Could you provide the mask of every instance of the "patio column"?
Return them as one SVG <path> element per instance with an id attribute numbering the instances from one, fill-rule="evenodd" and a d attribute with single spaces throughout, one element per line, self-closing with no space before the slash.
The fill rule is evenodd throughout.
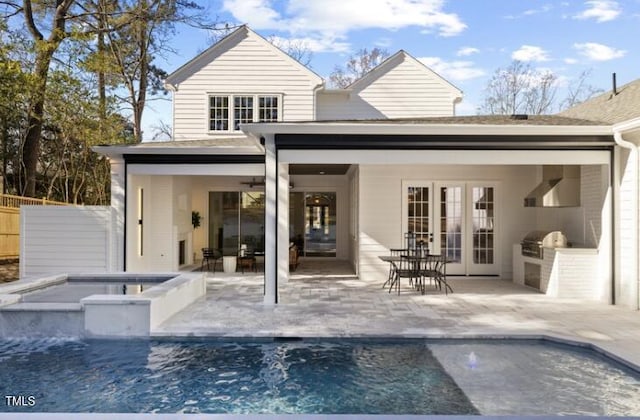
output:
<path id="1" fill-rule="evenodd" d="M 125 227 L 125 185 L 126 181 L 125 176 L 125 163 L 122 158 L 109 158 L 110 163 L 111 185 L 111 201 L 112 215 L 110 253 L 111 253 L 109 271 L 125 271 L 124 263 L 125 241 L 124 235 Z"/>
<path id="2" fill-rule="evenodd" d="M 265 135 L 265 149 L 265 254 L 264 297 L 263 301 L 265 305 L 275 305 L 277 302 L 277 278 L 278 270 L 277 247 L 278 223 L 277 215 L 278 207 L 277 195 L 278 183 L 278 167 L 276 149 L 273 135 Z"/>
<path id="3" fill-rule="evenodd" d="M 277 273 L 278 283 L 282 284 L 287 283 L 289 272 L 289 184 L 289 165 L 286 163 L 278 163 L 278 200 L 277 204 L 278 208 L 278 236 Z"/>

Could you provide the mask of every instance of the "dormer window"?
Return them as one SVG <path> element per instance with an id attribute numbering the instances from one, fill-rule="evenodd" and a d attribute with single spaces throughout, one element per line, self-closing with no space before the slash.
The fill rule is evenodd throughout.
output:
<path id="1" fill-rule="evenodd" d="M 240 124 L 255 122 L 274 122 L 280 120 L 282 103 L 280 95 L 215 95 L 213 94 L 208 96 L 209 102 L 209 132 L 234 131 L 240 131 Z"/>

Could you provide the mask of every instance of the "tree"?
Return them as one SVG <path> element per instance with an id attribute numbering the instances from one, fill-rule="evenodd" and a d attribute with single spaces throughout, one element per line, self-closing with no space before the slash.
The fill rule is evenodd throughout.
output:
<path id="1" fill-rule="evenodd" d="M 21 0 L 0 1 L 0 10 L 5 19 L 20 18 L 29 35 L 32 52 L 32 64 L 23 67 L 29 69 L 27 76 L 30 80 L 29 99 L 26 117 L 24 141 L 21 145 L 21 164 L 24 181 L 20 193 L 33 197 L 36 192 L 36 180 L 45 114 L 49 74 L 52 69 L 58 66 L 60 47 L 68 40 L 84 42 L 86 47 L 88 40 L 96 40 L 102 68 L 98 67 L 100 115 L 101 122 L 106 119 L 106 67 L 116 60 L 121 77 L 118 85 L 126 87 L 133 115 L 136 140 L 140 141 L 142 136 L 141 121 L 148 91 L 152 92 L 161 87 L 160 78 L 165 74 L 152 63 L 153 55 L 158 52 L 166 39 L 158 28 L 169 34 L 176 22 L 187 22 L 191 17 L 195 23 L 200 20 L 198 15 L 189 16 L 183 11 L 201 9 L 196 3 L 188 0 Z M 111 44 L 106 46 L 106 35 L 112 35 Z M 113 54 L 105 59 L 108 48 Z"/>
<path id="2" fill-rule="evenodd" d="M 39 154 L 43 123 L 44 106 L 46 95 L 47 83 L 51 62 L 56 51 L 64 39 L 70 35 L 66 28 L 69 17 L 69 11 L 75 0 L 35 1 L 38 12 L 48 20 L 49 33 L 45 34 L 39 26 L 34 13 L 32 0 L 23 0 L 22 8 L 15 6 L 23 14 L 25 25 L 32 37 L 35 47 L 35 55 L 34 66 L 31 74 L 34 85 L 31 94 L 27 120 L 27 130 L 23 147 L 23 159 L 25 181 L 23 194 L 29 196 L 35 196 L 36 186 L 36 170 Z"/>
<path id="3" fill-rule="evenodd" d="M 154 130 L 154 134 L 152 138 L 153 140 L 164 141 L 171 140 L 172 136 L 172 128 L 169 124 L 162 120 L 160 120 L 156 125 L 152 127 Z"/>
<path id="4" fill-rule="evenodd" d="M 272 44 L 280 49 L 304 66 L 309 66 L 313 57 L 313 53 L 308 45 L 304 40 L 290 39 L 281 38 L 274 35 L 272 35 L 266 38 Z"/>
<path id="5" fill-rule="evenodd" d="M 122 97 L 117 90 L 116 94 L 132 111 L 135 142 L 142 142 L 142 116 L 149 97 L 161 93 L 166 93 L 163 86 L 163 81 L 167 74 L 164 70 L 153 64 L 154 57 L 170 52 L 167 46 L 167 42 L 178 22 L 201 28 L 208 28 L 213 26 L 201 13 L 203 8 L 194 2 L 186 0 L 122 0 L 114 3 L 113 0 L 92 0 L 97 2 L 92 6 L 97 10 L 107 10 L 98 15 L 99 19 L 93 21 L 92 25 L 96 26 L 98 35 L 104 32 L 106 38 L 101 45 L 98 37 L 98 47 L 88 63 L 89 67 L 99 74 L 106 73 L 113 86 L 123 88 L 126 94 Z"/>
<path id="6" fill-rule="evenodd" d="M 537 115 L 551 113 L 557 92 L 557 76 L 550 71 L 533 69 L 529 64 L 525 64 L 519 61 L 514 61 L 507 69 L 498 68 L 489 81 L 485 90 L 484 103 L 480 106 L 479 111 L 484 114 L 497 114 L 501 115 L 524 114 Z"/>
<path id="7" fill-rule="evenodd" d="M 336 66 L 330 75 L 329 80 L 332 86 L 340 88 L 345 88 L 383 62 L 389 55 L 388 51 L 376 47 L 370 51 L 365 48 L 360 50 L 355 54 L 351 55 L 344 66 Z"/>
<path id="8" fill-rule="evenodd" d="M 23 40 L 13 31 L 9 31 L 4 22 L 0 22 L 0 30 L 6 35 L 0 38 L 0 137 L 2 157 L 2 187 L 0 192 L 7 193 L 13 182 L 8 180 L 9 168 L 16 166 L 16 157 L 21 146 L 16 140 L 21 129 L 24 125 L 23 117 L 27 107 L 25 92 L 29 91 L 28 86 L 29 80 L 22 68 L 21 62 L 15 56 Z"/>
<path id="9" fill-rule="evenodd" d="M 581 72 L 577 79 L 573 80 L 567 87 L 567 96 L 560 104 L 560 110 L 568 109 L 591 98 L 596 95 L 603 92 L 603 89 L 597 88 L 587 82 L 591 74 L 591 70 L 586 70 Z"/>

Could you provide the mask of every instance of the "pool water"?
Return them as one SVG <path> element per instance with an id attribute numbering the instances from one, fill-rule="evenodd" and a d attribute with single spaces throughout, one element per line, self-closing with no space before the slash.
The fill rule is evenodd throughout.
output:
<path id="1" fill-rule="evenodd" d="M 136 295 L 158 284 L 157 282 L 148 282 L 132 283 L 116 282 L 75 281 L 54 285 L 22 294 L 21 302 L 36 303 L 50 302 L 61 303 L 72 303 L 77 302 L 86 297 L 93 295 Z"/>
<path id="2" fill-rule="evenodd" d="M 499 384 L 491 383 L 488 378 L 505 378 L 503 386 L 509 388 L 522 381 L 531 393 L 561 400 L 562 414 L 640 415 L 640 375 L 610 363 L 593 354 L 531 342 L 514 345 L 482 342 L 441 343 L 413 340 L 389 342 L 341 341 L 262 342 L 170 341 L 148 341 L 144 340 L 110 341 L 20 340 L 0 341 L 0 379 L 5 395 L 25 396 L 36 403 L 32 406 L 0 405 L 0 411 L 53 412 L 239 413 L 394 414 L 491 414 L 491 407 L 508 406 L 507 414 L 530 414 L 509 399 L 518 398 L 519 393 L 507 388 L 500 394 Z M 535 362 L 549 364 L 540 372 L 525 371 L 526 377 L 522 378 L 523 369 L 509 362 L 509 351 L 521 358 L 536 353 Z M 566 381 L 553 381 L 546 376 L 554 374 L 554 360 L 569 366 L 572 376 Z M 565 387 L 574 387 L 568 395 L 557 394 Z M 487 404 L 475 399 L 479 395 L 491 401 Z M 546 402 L 538 400 L 536 407 L 545 407 Z"/>

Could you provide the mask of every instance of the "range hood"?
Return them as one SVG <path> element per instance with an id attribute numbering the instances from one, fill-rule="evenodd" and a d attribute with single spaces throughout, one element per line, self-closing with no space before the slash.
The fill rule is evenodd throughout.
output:
<path id="1" fill-rule="evenodd" d="M 576 207 L 580 206 L 580 165 L 543 165 L 543 181 L 524 198 L 524 207 Z"/>

